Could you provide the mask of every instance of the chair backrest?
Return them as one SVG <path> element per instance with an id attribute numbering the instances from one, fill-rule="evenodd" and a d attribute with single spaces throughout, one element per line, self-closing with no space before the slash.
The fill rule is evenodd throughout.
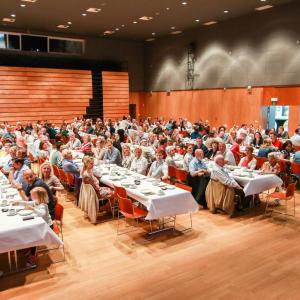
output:
<path id="1" fill-rule="evenodd" d="M 59 168 L 58 171 L 59 169 L 59 178 L 61 182 L 66 183 L 67 181 L 67 179 L 66 174 L 64 170 Z"/>
<path id="2" fill-rule="evenodd" d="M 292 162 L 291 165 L 291 170 L 293 174 L 300 175 L 300 164 L 298 164 L 294 162 Z"/>
<path id="3" fill-rule="evenodd" d="M 264 163 L 265 162 L 267 161 L 267 158 L 263 157 L 255 157 L 257 161 L 256 168 L 256 169 L 260 169 Z"/>
<path id="4" fill-rule="evenodd" d="M 239 163 L 241 158 L 239 153 L 233 151 L 232 153 L 233 153 L 234 158 L 236 162 L 237 165 Z"/>
<path id="5" fill-rule="evenodd" d="M 295 192 L 296 183 L 290 183 L 287 188 L 286 191 L 286 197 L 293 197 Z"/>
<path id="6" fill-rule="evenodd" d="M 38 162 L 40 165 L 44 163 L 46 160 L 45 158 L 39 158 L 38 156 Z"/>
<path id="7" fill-rule="evenodd" d="M 179 188 L 183 189 L 190 192 L 192 191 L 192 187 L 179 183 L 175 183 L 175 186 Z"/>
<path id="8" fill-rule="evenodd" d="M 294 147 L 296 151 L 300 151 L 300 146 L 294 146 Z"/>
<path id="9" fill-rule="evenodd" d="M 62 222 L 64 210 L 64 208 L 61 204 L 57 203 L 56 202 L 55 211 L 55 220 Z"/>
<path id="10" fill-rule="evenodd" d="M 125 198 L 127 197 L 127 193 L 125 189 L 125 188 L 117 186 L 114 186 L 114 193 L 116 198 L 121 197 Z"/>
<path id="11" fill-rule="evenodd" d="M 59 169 L 57 165 L 52 165 L 53 172 L 55 176 L 59 178 Z"/>
<path id="12" fill-rule="evenodd" d="M 66 181 L 69 186 L 74 186 L 75 184 L 75 179 L 73 174 L 71 173 L 67 173 L 69 172 L 65 173 L 66 177 Z"/>
<path id="13" fill-rule="evenodd" d="M 176 177 L 176 167 L 172 166 L 168 166 L 168 176 L 171 177 Z"/>
<path id="14" fill-rule="evenodd" d="M 176 167 L 175 171 L 175 175 L 176 179 L 180 181 L 185 182 L 187 181 L 188 172 L 184 170 L 180 169 L 177 169 Z"/>
<path id="15" fill-rule="evenodd" d="M 133 205 L 131 200 L 126 197 L 124 197 L 118 196 L 119 209 L 120 211 L 121 212 L 128 215 L 133 215 L 134 213 Z"/>
<path id="16" fill-rule="evenodd" d="M 286 170 L 286 161 L 285 161 L 281 159 L 279 159 L 278 162 L 280 166 L 280 170 L 281 172 L 285 172 Z"/>

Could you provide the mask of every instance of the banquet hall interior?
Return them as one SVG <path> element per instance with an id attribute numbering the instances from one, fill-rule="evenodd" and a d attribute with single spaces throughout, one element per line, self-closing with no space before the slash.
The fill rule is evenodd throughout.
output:
<path id="1" fill-rule="evenodd" d="M 300 299 L 300 6 L 300 0 L 0 0 L 0 299 L 121 299 L 125 300 L 188 299 L 237 300 L 262 299 Z"/>

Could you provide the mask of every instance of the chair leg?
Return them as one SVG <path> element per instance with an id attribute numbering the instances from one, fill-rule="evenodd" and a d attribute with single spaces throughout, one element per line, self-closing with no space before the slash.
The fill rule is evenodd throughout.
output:
<path id="1" fill-rule="evenodd" d="M 190 228 L 192 229 L 193 226 L 192 221 L 192 214 L 190 212 Z"/>
<path id="2" fill-rule="evenodd" d="M 295 216 L 295 196 L 293 196 L 294 210 L 294 218 Z"/>
<path id="3" fill-rule="evenodd" d="M 119 226 L 120 218 L 120 214 L 118 210 L 118 216 L 117 229 L 117 235 L 119 235 Z"/>

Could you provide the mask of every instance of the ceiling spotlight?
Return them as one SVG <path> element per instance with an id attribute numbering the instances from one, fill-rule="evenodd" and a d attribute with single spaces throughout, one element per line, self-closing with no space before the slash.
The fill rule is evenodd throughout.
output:
<path id="1" fill-rule="evenodd" d="M 89 8 L 85 11 L 93 13 L 97 13 L 101 11 L 101 8 Z"/>
<path id="2" fill-rule="evenodd" d="M 123 25 L 122 23 L 121 27 L 125 27 L 124 23 Z"/>
<path id="3" fill-rule="evenodd" d="M 153 38 L 149 38 L 144 41 L 150 42 L 156 40 Z"/>
<path id="4" fill-rule="evenodd" d="M 182 5 L 187 5 L 189 3 L 185 2 L 182 2 Z"/>
<path id="5" fill-rule="evenodd" d="M 224 10 L 225 15 L 226 14 L 230 12 L 228 10 Z"/>
<path id="6" fill-rule="evenodd" d="M 158 15 L 156 16 L 160 15 L 160 12 L 156 12 L 155 15 Z"/>
<path id="7" fill-rule="evenodd" d="M 198 19 L 194 20 L 197 22 L 200 22 L 200 20 Z"/>
<path id="8" fill-rule="evenodd" d="M 149 21 L 154 18 L 147 16 L 142 16 L 144 17 L 140 17 L 139 19 L 145 21 Z"/>
<path id="9" fill-rule="evenodd" d="M 266 10 L 271 8 L 274 6 L 270 5 L 266 5 L 264 6 L 263 6 L 255 8 L 255 10 L 260 11 Z"/>
<path id="10" fill-rule="evenodd" d="M 68 21 L 70 22 L 67 22 L 68 25 L 72 25 L 72 22 Z"/>
<path id="11" fill-rule="evenodd" d="M 64 29 L 69 28 L 69 26 L 67 25 L 57 25 L 57 28 Z"/>
<path id="12" fill-rule="evenodd" d="M 23 8 L 27 6 L 24 4 L 20 4 L 20 8 L 21 7 Z"/>
<path id="13" fill-rule="evenodd" d="M 137 24 L 138 22 L 137 21 L 133 21 L 133 24 Z"/>
<path id="14" fill-rule="evenodd" d="M 11 17 L 15 18 L 17 16 L 15 14 L 11 14 Z"/>
<path id="15" fill-rule="evenodd" d="M 12 18 L 3 18 L 2 20 L 3 22 L 7 22 L 14 23 L 16 19 Z"/>
<path id="16" fill-rule="evenodd" d="M 80 14 L 83 16 L 87 16 L 87 14 L 85 13 Z"/>
<path id="17" fill-rule="evenodd" d="M 24 2 L 29 2 L 34 3 L 38 1 L 36 0 L 20 0 Z"/>
<path id="18" fill-rule="evenodd" d="M 152 34 L 153 36 L 157 34 L 153 32 Z"/>
<path id="19" fill-rule="evenodd" d="M 171 29 L 173 30 L 177 27 L 174 26 L 172 26 Z"/>
<path id="20" fill-rule="evenodd" d="M 205 23 L 202 25 L 208 26 L 213 25 L 217 23 L 216 21 L 210 21 Z"/>
<path id="21" fill-rule="evenodd" d="M 111 30 L 106 30 L 104 33 L 104 35 L 113 34 L 116 32 Z"/>
<path id="22" fill-rule="evenodd" d="M 170 10 L 169 6 L 168 8 L 167 6 L 166 10 Z"/>
<path id="23" fill-rule="evenodd" d="M 178 30 L 177 31 L 173 31 L 169 34 L 176 35 L 182 33 L 182 31 Z"/>
<path id="24" fill-rule="evenodd" d="M 116 31 L 119 31 L 119 28 L 115 28 Z"/>

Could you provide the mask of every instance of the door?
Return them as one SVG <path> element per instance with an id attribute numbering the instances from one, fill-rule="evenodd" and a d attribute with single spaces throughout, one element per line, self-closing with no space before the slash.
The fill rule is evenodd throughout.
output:
<path id="1" fill-rule="evenodd" d="M 136 119 L 136 104 L 129 104 L 129 112 L 130 116 L 134 119 Z"/>

